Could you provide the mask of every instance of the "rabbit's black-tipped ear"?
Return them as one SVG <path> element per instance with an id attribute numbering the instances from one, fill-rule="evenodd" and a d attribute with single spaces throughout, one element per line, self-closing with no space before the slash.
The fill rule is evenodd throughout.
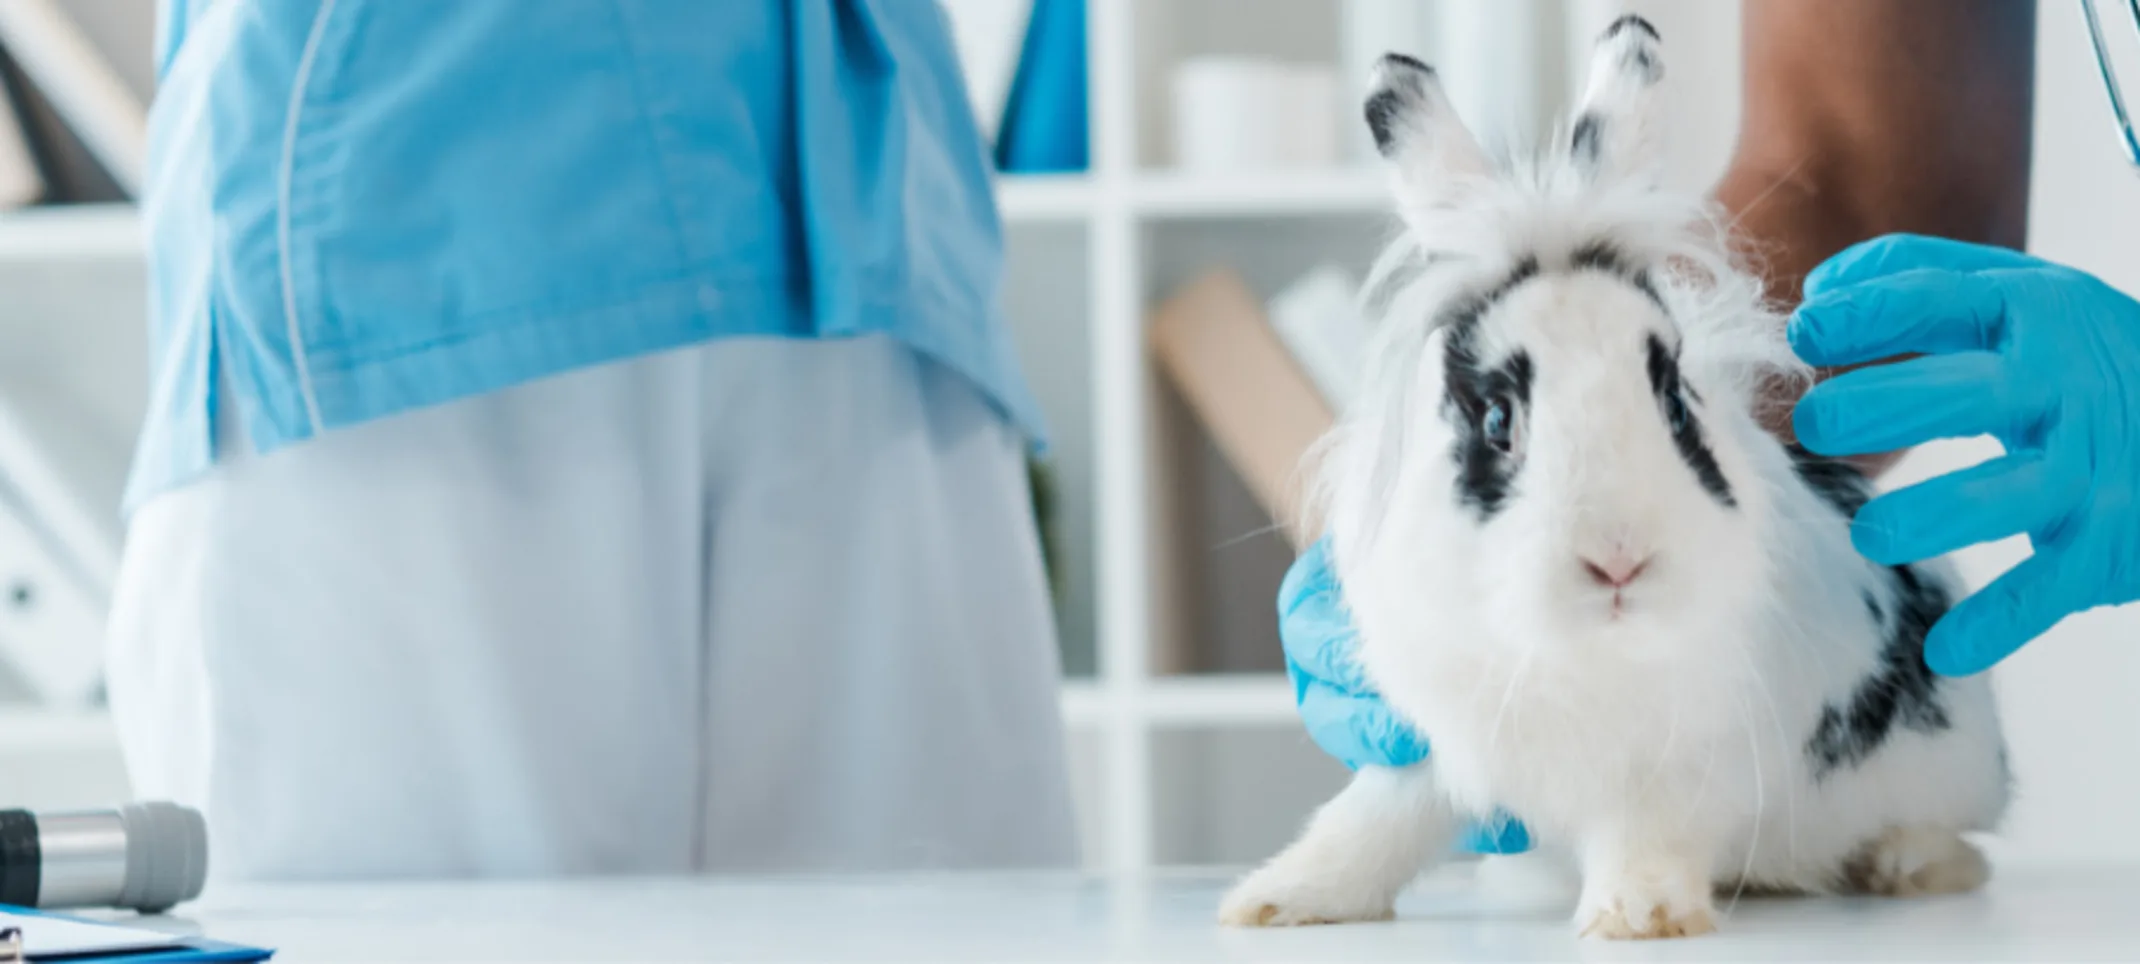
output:
<path id="1" fill-rule="evenodd" d="M 1388 54 L 1377 63 L 1363 112 L 1379 152 L 1392 169 L 1399 199 L 1408 206 L 1437 207 L 1452 200 L 1462 182 L 1487 174 L 1490 169 L 1485 155 L 1447 97 L 1433 68 L 1403 54 Z"/>
<path id="2" fill-rule="evenodd" d="M 1630 14 L 1617 19 L 1599 38 L 1591 62 L 1588 79 L 1568 144 L 1571 162 L 1593 177 L 1653 177 L 1662 159 L 1664 135 L 1656 93 L 1663 71 L 1657 30 L 1641 16 Z"/>

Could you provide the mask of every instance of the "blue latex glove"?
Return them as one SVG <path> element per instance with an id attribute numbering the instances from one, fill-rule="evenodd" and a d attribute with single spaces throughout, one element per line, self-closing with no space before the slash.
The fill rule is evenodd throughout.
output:
<path id="1" fill-rule="evenodd" d="M 1858 512 L 1851 534 L 1859 551 L 1879 564 L 1901 564 L 2022 533 L 2029 537 L 2034 554 L 1985 588 L 1957 604 L 1928 633 L 1925 661 L 1936 673 L 1961 676 L 1983 671 L 2076 611 L 2140 599 L 2140 307 L 2139 303 L 2085 273 L 2004 249 L 1912 236 L 1890 236 L 1850 248 L 1820 266 L 1805 281 L 1806 298 L 1789 326 L 1791 346 L 1809 364 L 1838 367 L 1908 353 L 1924 357 L 1843 374 L 1813 389 L 1794 411 L 1795 430 L 1807 449 L 1834 456 L 1890 451 L 1941 438 L 1994 435 L 2006 455 L 1875 499 Z"/>
<path id="2" fill-rule="evenodd" d="M 1428 758 L 1429 745 L 1386 705 L 1365 678 L 1352 655 L 1358 639 L 1327 559 L 1327 540 L 1317 541 L 1293 564 L 1282 583 L 1279 595 L 1280 632 L 1299 710 L 1310 736 L 1324 751 L 1354 769 L 1364 766 L 1405 767 Z M 1467 828 L 1463 845 L 1474 853 L 1522 853 L 1532 847 L 1525 827 L 1505 814 Z"/>

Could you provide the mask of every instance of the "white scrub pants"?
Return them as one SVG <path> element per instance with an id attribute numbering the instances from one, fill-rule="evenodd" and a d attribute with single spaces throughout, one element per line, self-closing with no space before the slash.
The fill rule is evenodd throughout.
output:
<path id="1" fill-rule="evenodd" d="M 111 622 L 109 690 L 135 792 L 204 809 L 217 879 L 244 879 L 922 868 L 1069 864 L 1076 855 L 1056 686 L 1059 669 L 1019 438 L 968 382 L 884 338 L 843 341 L 730 340 L 575 372 L 338 431 L 261 458 L 244 452 L 226 409 L 219 467 L 210 478 L 155 498 L 134 516 Z"/>

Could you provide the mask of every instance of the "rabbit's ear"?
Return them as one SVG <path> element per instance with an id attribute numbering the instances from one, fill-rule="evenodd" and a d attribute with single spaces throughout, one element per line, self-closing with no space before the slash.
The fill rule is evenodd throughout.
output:
<path id="1" fill-rule="evenodd" d="M 1364 114 L 1378 150 L 1393 171 L 1396 197 L 1407 211 L 1423 211 L 1451 206 L 1461 198 L 1466 187 L 1490 173 L 1489 161 L 1447 97 L 1433 68 L 1403 54 L 1388 54 L 1377 63 Z"/>
<path id="2" fill-rule="evenodd" d="M 1619 18 L 1601 35 L 1592 58 L 1587 84 L 1568 143 L 1571 162 L 1590 179 L 1640 178 L 1654 180 L 1664 150 L 1662 120 L 1655 90 L 1664 73 L 1658 50 L 1660 37 L 1654 27 L 1641 16 L 1630 14 Z"/>

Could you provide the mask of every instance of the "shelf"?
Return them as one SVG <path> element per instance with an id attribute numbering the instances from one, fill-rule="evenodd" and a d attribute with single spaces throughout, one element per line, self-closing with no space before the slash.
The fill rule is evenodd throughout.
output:
<path id="1" fill-rule="evenodd" d="M 1135 215 L 1157 219 L 1205 219 L 1337 215 L 1378 215 L 1389 211 L 1391 202 L 1387 180 L 1376 170 L 1347 168 L 1321 171 L 1217 175 L 1175 171 L 1140 173 L 1130 180 L 1126 195 L 1117 195 Z M 1071 222 L 1089 217 L 1100 205 L 1104 187 L 1091 176 L 1081 175 L 1006 175 L 998 178 L 999 207 L 1004 220 L 1009 224 Z"/>
<path id="2" fill-rule="evenodd" d="M 141 223 L 137 209 L 129 203 L 33 206 L 0 213 L 0 261 L 40 262 L 105 260 L 126 261 L 140 259 L 144 248 Z"/>
<path id="3" fill-rule="evenodd" d="M 1141 174 L 1132 185 L 1131 203 L 1137 211 L 1149 217 L 1182 219 L 1344 214 L 1381 214 L 1391 209 L 1391 197 L 1386 179 L 1372 169 L 1341 169 L 1315 172 L 1276 172 L 1248 175 L 1212 175 L 1178 172 Z"/>
<path id="4" fill-rule="evenodd" d="M 1296 726 L 1299 719 L 1289 682 L 1282 674 L 1159 677 L 1148 682 L 1129 711 L 1155 727 Z M 1093 679 L 1066 680 L 1062 690 L 1062 707 L 1066 722 L 1073 729 L 1103 726 L 1118 709 L 1111 694 Z"/>
<path id="5" fill-rule="evenodd" d="M 1290 684 L 1283 675 L 1253 675 L 1161 678 L 1152 682 L 1144 700 L 1145 715 L 1156 725 L 1222 726 L 1233 725 L 1297 725 L 1299 718 Z"/>
<path id="6" fill-rule="evenodd" d="M 1127 199 L 1132 212 L 1149 217 L 1179 219 L 1382 213 L 1391 205 L 1385 180 L 1372 170 L 1336 170 L 1308 173 L 1277 172 L 1249 175 L 1209 175 L 1179 172 L 1142 173 L 1131 181 Z M 140 257 L 144 245 L 138 210 L 129 204 L 33 206 L 0 214 L 0 260 L 134 259 Z M 1070 222 L 1086 219 L 1098 206 L 1101 188 L 1088 174 L 1062 175 L 1006 175 L 998 179 L 999 205 L 1003 219 L 1012 224 Z"/>
<path id="7" fill-rule="evenodd" d="M 1080 174 L 1000 175 L 997 186 L 1001 215 L 1008 224 L 1076 221 L 1088 216 L 1094 208 L 1097 192 L 1091 177 Z"/>

